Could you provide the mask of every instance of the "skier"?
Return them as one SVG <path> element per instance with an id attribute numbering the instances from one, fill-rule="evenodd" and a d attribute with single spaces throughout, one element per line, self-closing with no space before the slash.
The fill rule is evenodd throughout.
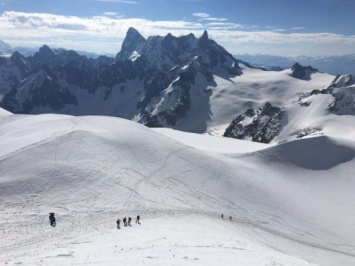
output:
<path id="1" fill-rule="evenodd" d="M 232 216 L 230 216 L 230 221 L 232 221 Z"/>
<path id="2" fill-rule="evenodd" d="M 124 217 L 123 222 L 125 227 L 127 227 L 127 221 L 126 217 Z"/>
<path id="3" fill-rule="evenodd" d="M 128 220 L 128 225 L 131 226 L 131 217 L 129 217 Z"/>
<path id="4" fill-rule="evenodd" d="M 223 213 L 221 216 L 222 219 L 224 219 Z"/>
<path id="5" fill-rule="evenodd" d="M 57 226 L 56 225 L 56 218 L 54 217 L 54 213 L 49 213 L 49 215 L 50 225 L 53 227 Z"/>
<path id="6" fill-rule="evenodd" d="M 120 220 L 119 218 L 116 222 L 117 224 L 117 228 L 120 229 Z"/>
<path id="7" fill-rule="evenodd" d="M 136 223 L 140 224 L 140 216 L 138 215 L 136 219 Z"/>

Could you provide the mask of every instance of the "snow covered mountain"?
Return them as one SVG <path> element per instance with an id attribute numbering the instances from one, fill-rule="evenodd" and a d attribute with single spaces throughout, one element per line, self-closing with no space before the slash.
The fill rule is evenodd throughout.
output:
<path id="1" fill-rule="evenodd" d="M 66 264 L 109 265 L 120 263 L 158 265 L 355 265 L 354 199 L 354 184 L 352 174 L 355 169 L 355 155 L 354 130 L 345 132 L 339 127 L 337 137 L 323 136 L 300 139 L 275 146 L 217 137 L 196 135 L 164 129 L 151 129 L 131 121 L 111 117 L 89 116 L 76 117 L 64 115 L 17 115 L 5 114 L 0 117 L 0 210 L 1 218 L 0 264 L 13 265 L 61 265 Z M 141 214 L 141 225 L 136 224 L 117 230 L 115 223 L 117 218 L 132 217 Z M 56 212 L 57 228 L 49 227 L 48 212 Z"/>
<path id="2" fill-rule="evenodd" d="M 213 73 L 218 72 L 226 77 L 242 74 L 237 61 L 227 52 L 213 41 L 208 38 L 206 31 L 201 38 L 195 38 L 192 34 L 176 38 L 170 34 L 164 37 L 156 36 L 151 37 L 146 40 L 134 29 L 130 28 L 114 63 L 102 58 L 95 60 L 89 60 L 72 51 L 55 51 L 44 45 L 33 57 L 27 58 L 27 62 L 32 66 L 31 70 L 23 74 L 22 80 L 12 87 L 11 93 L 3 96 L 2 107 L 17 113 L 34 113 L 53 112 L 76 114 L 92 114 L 113 115 L 135 120 L 151 126 L 173 126 L 180 120 L 186 116 L 191 107 L 191 90 L 198 83 L 197 92 L 205 102 L 208 101 L 208 84 L 215 86 Z M 39 99 L 41 92 L 55 90 L 56 96 L 50 98 L 46 97 Z M 203 132 L 207 127 L 197 126 L 196 131 Z"/>
<path id="3" fill-rule="evenodd" d="M 4 69 L 1 82 L 3 82 L 1 106 L 14 113 L 38 114 L 51 112 L 76 115 L 101 115 L 116 116 L 136 121 L 151 127 L 168 127 L 190 132 L 222 135 L 233 119 L 250 108 L 258 108 L 268 102 L 280 108 L 297 100 L 300 93 L 309 93 L 314 90 L 321 90 L 329 86 L 334 76 L 318 72 L 314 69 L 305 70 L 299 65 L 294 69 L 276 72 L 253 68 L 248 64 L 237 60 L 222 47 L 209 38 L 206 31 L 198 38 L 191 34 L 185 36 L 175 37 L 170 34 L 166 36 L 152 36 L 146 39 L 136 29 L 130 28 L 115 61 L 107 57 L 101 57 L 97 59 L 88 59 L 73 51 L 61 49 L 52 49 L 47 46 L 41 47 L 37 53 L 22 60 L 28 68 L 21 72 L 14 66 L 5 63 L 0 66 L 0 70 Z M 18 73 L 16 79 L 12 77 L 13 73 Z M 5 57 L 4 62 L 11 60 Z"/>

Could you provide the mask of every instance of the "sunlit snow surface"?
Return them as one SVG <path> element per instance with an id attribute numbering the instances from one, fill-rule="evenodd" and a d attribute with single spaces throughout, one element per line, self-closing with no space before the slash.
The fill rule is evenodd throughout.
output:
<path id="1" fill-rule="evenodd" d="M 201 136 L 167 130 L 153 130 L 131 121 L 115 118 L 92 116 L 77 117 L 56 115 L 0 115 L 0 264 L 15 265 L 156 265 L 355 265 L 355 217 L 354 198 L 355 145 L 353 130 L 337 137 L 333 134 L 301 139 L 276 145 L 266 145 L 208 136 Z M 141 226 L 133 222 L 131 227 L 116 228 L 115 220 L 128 216 L 135 218 L 138 213 L 141 217 Z M 49 227 L 48 212 L 56 212 L 57 228 Z"/>

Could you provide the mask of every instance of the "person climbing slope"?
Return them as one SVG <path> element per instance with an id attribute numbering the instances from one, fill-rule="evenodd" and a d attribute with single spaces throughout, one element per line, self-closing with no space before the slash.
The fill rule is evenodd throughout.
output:
<path id="1" fill-rule="evenodd" d="M 50 225 L 53 227 L 57 226 L 56 225 L 56 219 L 54 215 L 54 213 L 49 213 L 49 215 Z"/>
<path id="2" fill-rule="evenodd" d="M 116 222 L 117 224 L 117 228 L 120 229 L 120 220 L 119 218 Z"/>

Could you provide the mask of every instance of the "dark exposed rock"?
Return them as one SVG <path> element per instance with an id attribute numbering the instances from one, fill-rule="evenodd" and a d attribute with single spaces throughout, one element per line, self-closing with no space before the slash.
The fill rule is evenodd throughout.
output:
<path id="1" fill-rule="evenodd" d="M 252 141 L 264 143 L 270 143 L 278 134 L 280 132 L 281 126 L 280 122 L 284 114 L 284 109 L 272 106 L 268 101 L 265 105 L 256 110 L 252 109 L 248 109 L 245 113 L 240 115 L 236 117 L 225 131 L 224 136 L 239 139 L 251 139 Z M 249 123 L 245 123 L 246 118 L 252 119 Z"/>
<path id="2" fill-rule="evenodd" d="M 306 80 L 310 78 L 310 74 L 313 73 L 318 72 L 318 70 L 309 66 L 305 67 L 299 64 L 300 63 L 296 63 L 292 66 L 291 71 L 292 71 L 291 76 L 298 79 L 302 79 Z"/>
<path id="3" fill-rule="evenodd" d="M 207 31 L 205 30 L 203 34 L 199 39 L 197 45 L 199 48 L 205 50 L 209 48 L 210 46 L 210 42 Z"/>

